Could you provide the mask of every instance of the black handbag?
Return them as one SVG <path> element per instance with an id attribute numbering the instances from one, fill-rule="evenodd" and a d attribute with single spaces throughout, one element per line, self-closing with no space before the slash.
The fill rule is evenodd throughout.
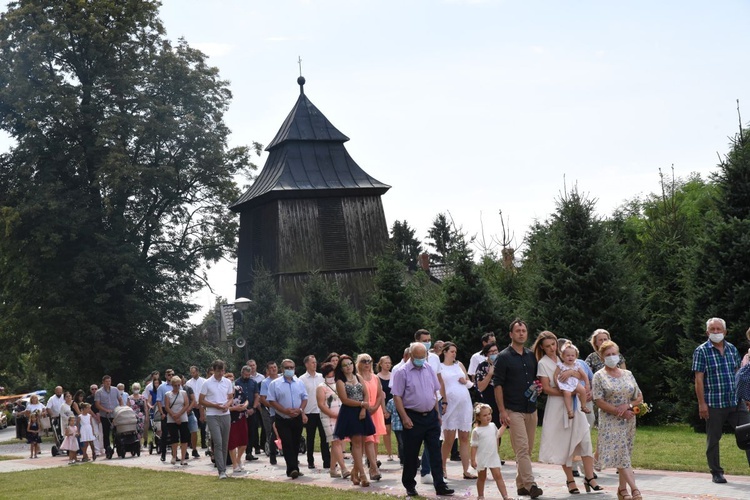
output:
<path id="1" fill-rule="evenodd" d="M 750 422 L 736 427 L 735 430 L 735 434 L 737 445 L 740 449 L 745 450 L 750 450 Z"/>

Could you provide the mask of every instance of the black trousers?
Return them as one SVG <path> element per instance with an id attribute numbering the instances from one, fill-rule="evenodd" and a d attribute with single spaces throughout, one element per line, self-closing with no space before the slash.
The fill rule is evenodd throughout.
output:
<path id="1" fill-rule="evenodd" d="M 299 471 L 299 462 L 298 457 L 303 425 L 301 415 L 293 418 L 283 418 L 278 415 L 273 418 L 281 441 L 283 454 L 286 464 L 286 473 L 289 477 L 293 471 Z"/>
<path id="2" fill-rule="evenodd" d="M 161 422 L 162 422 L 162 434 L 160 442 L 161 446 L 161 458 L 163 462 L 166 458 L 166 454 L 168 446 L 171 445 L 170 437 L 169 428 L 167 424 L 167 419 L 168 418 L 164 417 Z"/>
<path id="3" fill-rule="evenodd" d="M 403 458 L 404 464 L 402 474 L 402 484 L 408 490 L 414 489 L 416 485 L 416 477 L 419 465 L 419 452 L 422 442 L 428 451 L 429 459 L 434 486 L 438 490 L 447 488 L 443 475 L 442 464 L 441 443 L 440 439 L 441 427 L 437 412 L 434 408 L 429 412 L 418 412 L 406 409 L 406 413 L 415 425 L 410 429 L 405 428 L 402 432 L 403 446 Z"/>
<path id="4" fill-rule="evenodd" d="M 314 450 L 315 434 L 317 429 L 320 439 L 320 446 L 324 469 L 330 468 L 330 451 L 325 432 L 319 413 L 311 413 L 307 415 L 308 420 L 305 425 L 306 435 L 306 444 L 308 465 L 314 465 Z"/>
<path id="5" fill-rule="evenodd" d="M 112 419 L 107 417 L 101 416 L 101 420 L 103 436 L 103 443 L 105 451 L 109 451 L 112 450 L 110 440 L 112 433 Z"/>
<path id="6" fill-rule="evenodd" d="M 254 449 L 256 451 L 261 448 L 260 443 L 263 442 L 259 437 L 259 428 L 262 429 L 262 425 L 260 413 L 260 407 L 249 417 L 248 424 L 248 452 L 252 453 Z"/>

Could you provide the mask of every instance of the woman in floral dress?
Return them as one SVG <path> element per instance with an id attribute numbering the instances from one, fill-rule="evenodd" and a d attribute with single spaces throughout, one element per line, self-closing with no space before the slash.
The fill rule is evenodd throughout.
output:
<path id="1" fill-rule="evenodd" d="M 599 438 L 598 442 L 599 460 L 602 467 L 617 467 L 619 483 L 617 496 L 619 500 L 641 500 L 641 492 L 637 488 L 631 464 L 631 459 L 636 429 L 634 407 L 643 401 L 643 396 L 631 372 L 619 367 L 619 347 L 613 341 L 604 341 L 599 348 L 599 354 L 605 365 L 603 369 L 595 373 L 593 381 L 593 398 L 600 411 L 599 424 Z M 628 495 L 628 485 L 631 493 Z"/>

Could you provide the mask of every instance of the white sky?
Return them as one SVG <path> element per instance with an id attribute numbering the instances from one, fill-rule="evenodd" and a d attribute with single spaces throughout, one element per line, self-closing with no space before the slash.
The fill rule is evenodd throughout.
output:
<path id="1" fill-rule="evenodd" d="M 191 45 L 204 51 L 229 81 L 235 98 L 225 119 L 233 132 L 230 144 L 269 143 L 299 96 L 297 57 L 301 55 L 306 95 L 349 140 L 345 145 L 356 162 L 371 175 L 393 187 L 383 198 L 388 225 L 405 218 L 423 240 L 435 214 L 446 210 L 471 234 L 478 232 L 482 213 L 486 236 L 499 233 L 498 209 L 503 209 L 519 242 L 534 219 L 547 219 L 565 182 L 598 199 L 599 214 L 607 215 L 626 199 L 658 190 L 658 168 L 668 172 L 673 163 L 678 176 L 712 172 L 738 126 L 735 100 L 739 98 L 746 125 L 750 115 L 750 73 L 746 35 L 750 20 L 750 3 L 742 0 L 657 2 L 439 0 L 163 0 L 161 16 L 170 38 L 185 37 Z M 234 261 L 210 269 L 209 280 L 217 295 L 234 298 Z M 207 290 L 193 297 L 205 309 L 214 303 L 214 296 Z"/>

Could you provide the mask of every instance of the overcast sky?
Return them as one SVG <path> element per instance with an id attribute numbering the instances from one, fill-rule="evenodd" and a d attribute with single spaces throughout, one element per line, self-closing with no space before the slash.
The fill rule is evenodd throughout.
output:
<path id="1" fill-rule="evenodd" d="M 204 51 L 230 85 L 235 98 L 225 119 L 232 131 L 231 144 L 269 143 L 299 96 L 297 59 L 301 56 L 306 95 L 334 125 L 351 139 L 345 146 L 354 159 L 368 174 L 394 187 L 382 197 L 388 224 L 405 218 L 423 240 L 435 214 L 448 210 L 470 235 L 479 231 L 481 215 L 487 236 L 499 233 L 498 209 L 504 211 L 519 243 L 534 219 L 547 219 L 565 182 L 599 200 L 596 208 L 604 217 L 624 201 L 659 189 L 659 167 L 668 172 L 672 164 L 678 176 L 712 172 L 738 126 L 735 100 L 739 98 L 746 125 L 750 116 L 750 70 L 747 35 L 750 18 L 750 1 L 646 1 L 340 0 L 164 0 L 161 15 L 170 38 L 185 37 L 191 45 Z M 208 275 L 215 294 L 234 299 L 234 261 L 215 266 Z M 206 309 L 215 297 L 208 290 L 193 298 Z"/>

